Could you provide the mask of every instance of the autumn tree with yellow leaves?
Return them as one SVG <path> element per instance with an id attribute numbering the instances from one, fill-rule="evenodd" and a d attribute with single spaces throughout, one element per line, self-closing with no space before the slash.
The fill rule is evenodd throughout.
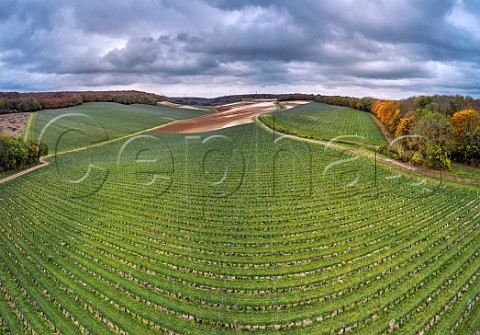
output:
<path id="1" fill-rule="evenodd" d="M 456 113 L 450 118 L 450 122 L 451 122 L 455 129 L 455 137 L 457 140 L 461 140 L 469 134 L 480 128 L 480 112 L 470 109 L 460 111 Z"/>
<path id="2" fill-rule="evenodd" d="M 389 100 L 376 100 L 372 105 L 371 110 L 388 129 L 390 132 L 395 133 L 397 125 L 400 121 L 401 112 L 400 107 L 397 101 Z"/>
<path id="3" fill-rule="evenodd" d="M 456 143 L 452 152 L 452 157 L 458 162 L 480 166 L 480 112 L 472 109 L 466 109 L 453 114 L 449 119 L 454 128 L 454 137 Z"/>

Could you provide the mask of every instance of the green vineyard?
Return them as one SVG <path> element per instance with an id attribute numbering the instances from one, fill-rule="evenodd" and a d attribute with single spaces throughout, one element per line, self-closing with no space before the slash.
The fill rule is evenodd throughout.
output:
<path id="1" fill-rule="evenodd" d="M 50 165 L 0 186 L 0 334 L 290 334 L 423 334 L 478 334 L 480 287 L 480 188 L 405 175 L 392 168 L 338 149 L 280 137 L 253 123 L 203 134 L 184 135 L 148 132 L 86 150 L 49 157 Z M 358 134 L 374 145 L 385 141 L 368 114 L 353 114 L 340 110 L 338 115 L 326 110 L 326 123 L 345 125 L 345 134 Z M 318 136 L 315 120 L 309 122 L 316 104 L 274 114 L 279 125 L 292 121 L 294 129 L 307 129 Z M 109 125 L 114 137 L 155 126 L 152 120 L 121 127 L 127 118 L 120 117 Z M 83 145 L 78 137 L 70 141 L 67 133 L 62 149 Z M 35 131 L 48 121 L 40 112 L 37 117 Z M 344 135 L 339 126 L 324 136 Z M 158 118 L 156 106 L 151 117 Z"/>
<path id="2" fill-rule="evenodd" d="M 301 136 L 308 136 L 327 140 L 338 137 L 339 140 L 349 142 L 357 142 L 365 144 L 373 144 L 378 145 L 386 142 L 385 138 L 380 130 L 373 120 L 370 114 L 349 108 L 333 106 L 314 102 L 288 110 L 284 110 L 273 114 L 264 115 L 260 117 L 264 122 L 268 123 L 271 127 L 281 131 Z"/>

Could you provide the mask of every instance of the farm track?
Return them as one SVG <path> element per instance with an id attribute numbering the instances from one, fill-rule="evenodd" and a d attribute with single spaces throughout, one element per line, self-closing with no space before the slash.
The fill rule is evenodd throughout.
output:
<path id="1" fill-rule="evenodd" d="M 393 138 L 391 134 L 386 128 L 384 124 L 373 114 L 369 114 L 380 129 L 383 134 L 389 143 L 393 142 Z"/>
<path id="2" fill-rule="evenodd" d="M 6 183 L 17 178 L 22 176 L 39 169 L 48 165 L 50 164 L 42 159 L 44 158 L 41 158 L 40 161 L 41 162 L 37 165 L 22 171 L 13 175 L 0 179 L 0 184 Z"/>

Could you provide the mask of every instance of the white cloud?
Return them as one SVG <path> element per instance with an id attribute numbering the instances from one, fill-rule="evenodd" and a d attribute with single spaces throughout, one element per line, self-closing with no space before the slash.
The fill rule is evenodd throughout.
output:
<path id="1" fill-rule="evenodd" d="M 476 40 L 480 39 L 480 19 L 477 12 L 477 16 L 468 11 L 464 4 L 463 0 L 458 0 L 455 6 L 451 12 L 447 17 L 447 22 L 448 22 L 455 27 L 460 28 L 475 37 Z"/>

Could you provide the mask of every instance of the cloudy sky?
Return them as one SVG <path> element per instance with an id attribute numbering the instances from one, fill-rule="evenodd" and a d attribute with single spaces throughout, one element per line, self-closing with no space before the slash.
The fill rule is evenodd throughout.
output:
<path id="1" fill-rule="evenodd" d="M 121 89 L 135 89 L 173 96 L 215 96 L 246 93 L 281 93 L 294 92 L 399 98 L 422 94 L 459 94 L 480 97 L 480 0 L 244 0 L 103 0 L 99 1 L 51 0 L 3 0 L 0 9 L 0 91 L 39 91 Z"/>

